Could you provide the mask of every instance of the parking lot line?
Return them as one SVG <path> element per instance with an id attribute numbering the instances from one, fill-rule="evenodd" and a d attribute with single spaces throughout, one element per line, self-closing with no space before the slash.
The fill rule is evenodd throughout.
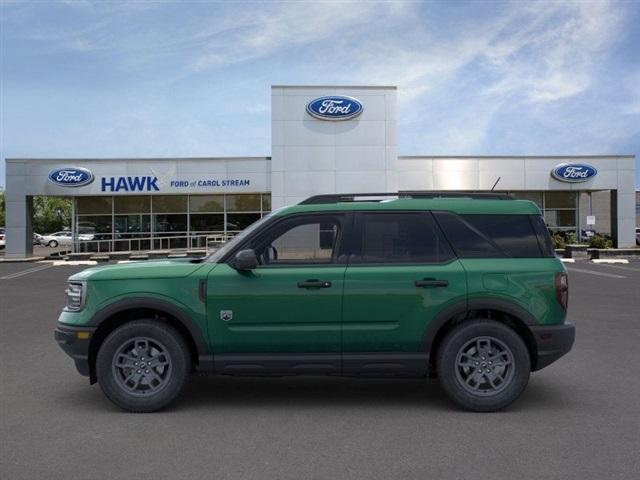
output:
<path id="1" fill-rule="evenodd" d="M 635 268 L 627 266 L 616 265 L 608 264 L 600 264 L 600 265 L 608 267 L 620 269 L 629 271 L 640 272 L 640 268 Z"/>
<path id="2" fill-rule="evenodd" d="M 2 277 L 0 277 L 0 280 L 7 280 L 34 273 L 47 269 L 52 267 L 51 263 L 46 265 L 42 265 L 10 274 Z"/>
<path id="3" fill-rule="evenodd" d="M 628 278 L 625 276 L 595 271 L 584 269 L 574 268 L 572 267 L 567 269 L 570 272 L 574 272 L 585 273 L 600 276 L 611 278 L 616 278 L 621 279 Z"/>

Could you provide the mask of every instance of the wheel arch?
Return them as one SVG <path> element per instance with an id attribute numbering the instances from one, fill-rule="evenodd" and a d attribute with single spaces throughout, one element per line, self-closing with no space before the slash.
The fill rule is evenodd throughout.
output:
<path id="1" fill-rule="evenodd" d="M 119 300 L 109 305 L 94 315 L 88 324 L 97 327 L 90 340 L 88 356 L 91 383 L 96 383 L 95 364 L 98 350 L 106 337 L 115 329 L 133 320 L 144 318 L 160 321 L 173 326 L 185 339 L 190 351 L 193 366 L 199 370 L 207 370 L 211 361 L 209 349 L 202 331 L 198 325 L 191 319 L 187 313 L 178 306 L 167 301 L 153 298 L 140 297 Z"/>
<path id="2" fill-rule="evenodd" d="M 523 308 L 513 303 L 504 300 L 488 298 L 489 299 L 475 299 L 457 304 L 444 310 L 438 315 L 430 323 L 424 335 L 422 346 L 423 350 L 428 352 L 429 364 L 429 372 L 435 372 L 435 364 L 439 347 L 445 335 L 459 324 L 466 320 L 481 318 L 495 320 L 512 328 L 523 340 L 529 352 L 531 360 L 531 371 L 535 370 L 537 362 L 537 348 L 534 336 L 529 327 L 531 325 L 539 324 L 534 316 Z"/>

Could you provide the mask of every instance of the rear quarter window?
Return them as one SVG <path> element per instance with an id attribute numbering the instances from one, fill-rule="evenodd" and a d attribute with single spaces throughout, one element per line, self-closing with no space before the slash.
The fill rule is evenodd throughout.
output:
<path id="1" fill-rule="evenodd" d="M 537 233 L 529 215 L 489 215 L 485 214 L 459 215 L 447 212 L 439 212 L 435 214 L 445 234 L 453 246 L 459 258 L 538 258 L 543 256 Z"/>

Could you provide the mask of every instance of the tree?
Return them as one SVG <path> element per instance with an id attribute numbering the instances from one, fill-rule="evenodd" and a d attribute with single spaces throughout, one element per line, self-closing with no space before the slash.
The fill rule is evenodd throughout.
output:
<path id="1" fill-rule="evenodd" d="M 68 198 L 57 197 L 35 196 L 33 199 L 33 218 L 32 223 L 34 232 L 44 234 L 66 229 L 70 229 L 71 223 L 72 200 Z"/>
<path id="2" fill-rule="evenodd" d="M 0 227 L 4 227 L 5 225 L 5 198 L 4 191 L 0 190 Z"/>
<path id="3" fill-rule="evenodd" d="M 32 218 L 33 231 L 39 233 L 50 233 L 61 230 L 70 228 L 71 224 L 71 210 L 72 200 L 68 198 L 56 197 L 37 196 L 33 198 L 33 220 Z M 5 195 L 4 191 L 0 190 L 0 227 L 5 227 L 6 216 L 5 205 Z"/>

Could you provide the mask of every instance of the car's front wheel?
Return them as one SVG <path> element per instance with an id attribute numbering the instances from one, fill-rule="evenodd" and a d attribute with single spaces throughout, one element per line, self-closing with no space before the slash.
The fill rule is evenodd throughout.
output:
<path id="1" fill-rule="evenodd" d="M 467 410 L 487 412 L 499 410 L 511 404 L 522 394 L 528 382 L 530 374 L 530 357 L 526 345 L 517 333 L 509 327 L 496 321 L 480 319 L 464 322 L 452 330 L 444 339 L 438 351 L 437 366 L 438 378 L 443 388 L 450 398 Z"/>
<path id="2" fill-rule="evenodd" d="M 96 361 L 96 375 L 101 388 L 107 397 L 116 405 L 126 410 L 134 412 L 150 412 L 158 410 L 168 405 L 180 394 L 190 374 L 191 364 L 189 349 L 183 337 L 176 329 L 165 323 L 151 320 L 137 320 L 119 327 L 109 334 L 100 347 Z"/>
<path id="3" fill-rule="evenodd" d="M 51 240 L 50 242 L 49 240 L 48 246 L 52 248 L 56 248 L 58 246 L 58 242 L 55 240 Z"/>

